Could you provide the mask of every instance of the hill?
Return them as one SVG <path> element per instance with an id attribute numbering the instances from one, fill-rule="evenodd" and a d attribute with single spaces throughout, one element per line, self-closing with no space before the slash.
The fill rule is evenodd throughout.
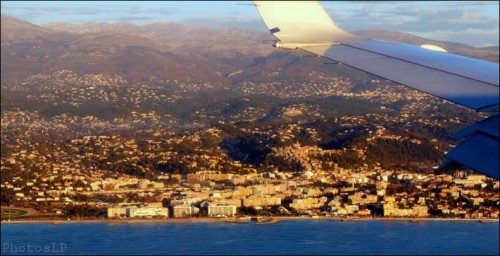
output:
<path id="1" fill-rule="evenodd" d="M 303 82 L 320 80 L 326 77 L 347 77 L 364 82 L 372 77 L 368 74 L 346 67 L 326 64 L 328 59 L 304 57 L 306 52 L 277 52 L 268 44 L 262 44 L 262 40 L 272 38 L 269 34 L 255 31 L 238 29 L 212 29 L 201 26 L 170 23 L 158 23 L 139 26 L 124 22 L 118 23 L 87 23 L 83 24 L 53 23 L 39 26 L 17 19 L 2 15 L 1 38 L 2 50 L 1 74 L 2 84 L 40 74 L 49 74 L 61 70 L 70 70 L 78 74 L 100 73 L 121 76 L 130 83 L 135 83 L 147 78 L 155 77 L 159 80 L 197 81 L 210 83 L 221 89 L 230 85 L 237 86 L 243 82 L 270 82 L 278 80 Z M 391 41 L 415 44 L 433 44 L 443 47 L 451 52 L 498 62 L 498 48 L 475 48 L 461 44 L 431 40 L 403 33 L 371 30 L 357 32 L 361 35 Z"/>

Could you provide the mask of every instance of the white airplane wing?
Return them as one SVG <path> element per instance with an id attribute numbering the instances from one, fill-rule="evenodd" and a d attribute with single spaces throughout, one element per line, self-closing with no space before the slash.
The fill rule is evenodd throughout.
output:
<path id="1" fill-rule="evenodd" d="M 499 64 L 447 53 L 444 49 L 429 45 L 417 46 L 367 39 L 347 32 L 338 27 L 321 5 L 314 1 L 254 1 L 256 6 L 265 24 L 277 39 L 272 45 L 277 48 L 289 50 L 304 50 L 399 83 L 473 109 L 477 111 L 498 113 L 494 117 L 477 123 L 451 137 L 465 140 L 447 154 L 448 160 L 439 168 L 443 170 L 463 165 L 499 180 L 499 121 L 498 117 L 499 103 Z"/>

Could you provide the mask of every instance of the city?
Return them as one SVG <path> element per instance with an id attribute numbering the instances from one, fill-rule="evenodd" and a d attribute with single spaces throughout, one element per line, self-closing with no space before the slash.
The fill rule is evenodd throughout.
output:
<path id="1" fill-rule="evenodd" d="M 2 111 L 2 203 L 36 209 L 42 218 L 69 218 L 200 217 L 232 216 L 238 215 L 381 217 L 498 218 L 499 182 L 485 176 L 464 171 L 436 174 L 432 170 L 442 157 L 440 152 L 448 150 L 452 144 L 444 139 L 427 139 L 425 135 L 436 131 L 422 132 L 422 127 L 457 127 L 478 117 L 466 108 L 454 107 L 460 117 L 446 119 L 436 106 L 439 99 L 377 80 L 370 81 L 379 88 L 352 94 L 349 80 L 328 79 L 314 86 L 307 84 L 301 87 L 324 91 L 319 101 L 331 96 L 372 101 L 369 112 L 357 115 L 342 115 L 326 112 L 322 105 L 315 103 L 308 92 L 292 85 L 287 90 L 302 92 L 287 104 L 281 103 L 271 109 L 253 103 L 252 96 L 265 94 L 269 90 L 243 85 L 249 92 L 237 98 L 237 102 L 248 103 L 234 111 L 214 111 L 204 106 L 190 118 L 182 120 L 172 114 L 144 110 L 144 102 L 154 104 L 167 97 L 148 85 L 139 86 L 144 92 L 130 92 L 117 86 L 124 81 L 121 77 L 79 76 L 69 71 L 61 71 L 49 77 L 36 77 L 12 89 L 26 93 L 32 104 L 56 105 L 69 97 L 76 107 L 95 102 L 122 105 L 129 114 L 112 117 L 98 117 L 91 114 L 80 115 L 69 112 L 51 115 L 17 108 Z M 389 108 L 399 101 L 405 101 L 397 115 Z M 329 125 L 332 134 L 326 134 L 321 125 Z M 346 138 L 353 135 L 362 138 L 356 141 Z M 286 96 L 267 95 L 287 101 Z M 42 85 L 34 92 L 31 83 Z M 187 131 L 181 122 L 191 122 Z M 185 95 L 180 94 L 173 102 L 180 101 Z M 439 102 L 447 112 L 447 103 Z M 435 113 L 425 117 L 427 111 Z M 391 148 L 391 144 L 404 149 Z M 131 209 L 143 209 L 134 213 Z M 66 84 L 73 84 L 70 90 Z"/>
<path id="2" fill-rule="evenodd" d="M 364 1 L 232 2 L 147 1 L 113 2 L 32 2 L 2 1 L 1 34 L 1 128 L 0 187 L 2 254 L 173 255 L 402 255 L 499 255 L 500 183 L 497 176 L 498 138 L 498 94 L 498 67 L 499 56 L 498 45 L 498 2 L 369 2 Z"/>

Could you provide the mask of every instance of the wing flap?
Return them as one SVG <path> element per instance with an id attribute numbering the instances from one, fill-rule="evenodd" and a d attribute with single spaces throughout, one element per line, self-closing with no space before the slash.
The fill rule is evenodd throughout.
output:
<path id="1" fill-rule="evenodd" d="M 478 133 L 472 135 L 449 152 L 446 156 L 449 160 L 437 170 L 440 171 L 455 167 L 457 163 L 459 164 L 480 172 L 496 179 L 500 179 L 499 166 L 499 141 L 497 136 L 497 138 L 482 134 Z"/>
<path id="2" fill-rule="evenodd" d="M 498 139 L 500 135 L 500 115 L 496 115 L 491 117 L 484 120 L 478 122 L 454 134 L 449 137 L 454 140 L 458 140 L 466 137 L 476 133 L 481 133 L 486 134 L 490 136 L 495 137 Z"/>
<path id="3" fill-rule="evenodd" d="M 449 159 L 439 167 L 437 171 L 443 171 L 463 165 L 492 177 L 499 179 L 499 147 L 499 138 L 500 116 L 496 115 L 476 123 L 450 136 L 451 139 L 458 140 L 465 139 L 445 156 Z"/>

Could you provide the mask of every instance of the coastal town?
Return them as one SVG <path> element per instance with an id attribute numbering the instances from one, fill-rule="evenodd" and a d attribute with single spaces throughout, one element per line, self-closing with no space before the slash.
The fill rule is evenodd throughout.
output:
<path id="1" fill-rule="evenodd" d="M 383 217 L 430 217 L 487 218 L 498 219 L 499 210 L 497 206 L 499 182 L 481 175 L 458 173 L 454 175 L 442 174 L 438 175 L 388 171 L 380 169 L 354 171 L 337 167 L 330 171 L 317 169 L 309 169 L 300 175 L 280 171 L 259 173 L 254 169 L 236 162 L 228 163 L 246 174 L 224 173 L 216 168 L 223 159 L 200 154 L 200 159 L 192 159 L 194 164 L 202 159 L 213 166 L 212 170 L 199 171 L 185 175 L 177 174 L 161 174 L 152 179 L 138 178 L 125 175 L 108 178 L 104 171 L 96 169 L 85 173 L 70 163 L 52 167 L 51 173 L 44 177 L 34 174 L 28 179 L 16 176 L 9 182 L 2 183 L 2 190 L 16 191 L 12 201 L 21 205 L 30 205 L 29 202 L 36 202 L 42 212 L 54 213 L 53 217 L 65 214 L 64 209 L 69 205 L 84 205 L 89 207 L 106 209 L 106 218 L 210 217 L 225 217 L 239 215 L 298 216 Z M 297 152 L 296 156 L 303 159 L 308 155 L 325 153 L 316 148 L 295 146 L 288 150 Z M 36 155 L 22 152 L 20 156 L 36 160 Z M 86 138 L 81 141 L 106 141 L 108 138 Z M 73 217 L 82 218 L 96 217 L 83 212 Z M 139 154 L 132 146 L 123 153 Z"/>
<path id="2" fill-rule="evenodd" d="M 375 4 L 364 3 L 274 2 L 229 3 L 119 2 L 30 3 L 2 1 L 0 108 L 0 189 L 1 255 L 81 254 L 90 255 L 175 255 L 179 254 L 252 255 L 404 255 L 499 255 L 500 185 L 495 167 L 498 115 L 495 76 L 499 59 L 497 34 L 498 4 L 417 3 Z M 459 28 L 454 17 L 461 17 Z"/>
<path id="3" fill-rule="evenodd" d="M 109 219 L 263 216 L 386 217 L 489 219 L 499 219 L 499 181 L 465 170 L 448 173 L 433 173 L 436 161 L 428 156 L 437 149 L 446 150 L 452 146 L 449 142 L 441 140 L 426 141 L 418 137 L 406 137 L 384 127 L 383 123 L 396 122 L 402 124 L 423 123 L 427 126 L 461 123 L 460 119 L 421 119 L 418 114 L 433 106 L 433 99 L 420 93 L 406 94 L 394 92 L 386 101 L 404 98 L 409 102 L 398 115 L 382 112 L 328 118 L 317 104 L 295 103 L 274 110 L 280 121 L 278 125 L 238 126 L 236 122 L 253 122 L 267 114 L 251 106 L 225 118 L 232 120 L 181 132 L 170 127 L 180 121 L 171 116 L 150 112 L 131 111 L 126 118 L 118 117 L 108 120 L 91 115 L 81 116 L 64 113 L 47 118 L 36 111 L 16 110 L 2 111 L 2 205 L 33 208 L 39 212 L 38 218 Z M 320 147 L 322 139 L 321 130 L 307 125 L 307 118 L 325 120 L 340 127 L 335 136 L 344 136 L 361 131 L 366 136 L 362 144 L 350 144 L 337 148 Z M 416 162 L 407 168 L 386 166 L 370 154 L 369 150 L 382 142 L 416 147 L 415 151 L 404 153 Z M 99 85 L 112 88 L 99 77 L 81 84 L 88 89 Z M 357 97 L 373 100 L 388 94 L 376 90 Z M 415 155 L 423 153 L 427 156 L 419 160 Z M 121 79 L 113 78 L 109 83 L 117 83 Z M 72 104 L 84 104 L 73 98 Z M 200 124 L 199 119 L 192 122 Z"/>

